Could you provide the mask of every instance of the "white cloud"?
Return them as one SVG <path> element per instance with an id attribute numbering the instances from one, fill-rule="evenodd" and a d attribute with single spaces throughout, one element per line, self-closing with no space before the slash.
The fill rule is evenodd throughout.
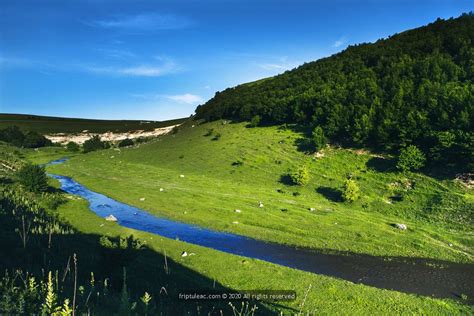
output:
<path id="1" fill-rule="evenodd" d="M 146 94 L 130 94 L 132 97 L 149 101 L 158 101 L 162 102 L 168 100 L 169 100 L 190 105 L 196 105 L 203 102 L 205 100 L 201 96 L 189 93 L 180 94 L 176 95 L 156 94 L 144 93 Z"/>
<path id="2" fill-rule="evenodd" d="M 347 41 L 348 40 L 344 37 L 341 38 L 337 40 L 333 43 L 332 47 L 337 48 L 338 48 L 344 45 Z"/>
<path id="3" fill-rule="evenodd" d="M 200 103 L 204 101 L 203 98 L 197 95 L 186 93 L 187 94 L 177 95 L 169 95 L 165 97 L 171 100 L 188 104 L 196 104 Z"/>
<path id="4" fill-rule="evenodd" d="M 103 74 L 123 76 L 130 76 L 153 77 L 157 77 L 177 72 L 180 69 L 173 60 L 165 57 L 158 57 L 153 57 L 156 61 L 153 63 L 147 64 L 143 64 L 127 66 L 83 66 L 83 69 L 89 72 L 99 74 Z"/>
<path id="5" fill-rule="evenodd" d="M 287 57 L 281 57 L 275 62 L 263 63 L 259 63 L 258 66 L 263 69 L 269 71 L 275 71 L 279 72 L 289 70 L 295 68 L 299 63 L 294 61 L 290 62 Z"/>
<path id="6" fill-rule="evenodd" d="M 116 15 L 107 19 L 84 22 L 88 25 L 109 29 L 124 29 L 140 31 L 165 30 L 178 29 L 184 28 L 189 26 L 193 23 L 190 19 L 172 14 L 144 13 L 145 14 L 131 15 Z"/>

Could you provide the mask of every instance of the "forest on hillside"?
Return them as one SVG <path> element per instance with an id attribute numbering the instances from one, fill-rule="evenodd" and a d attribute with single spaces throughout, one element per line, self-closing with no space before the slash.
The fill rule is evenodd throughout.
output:
<path id="1" fill-rule="evenodd" d="M 216 93 L 215 97 L 196 109 L 196 118 L 211 120 L 224 118 L 242 121 L 256 119 L 264 124 L 295 123 L 302 126 L 321 127 L 325 136 L 332 140 L 358 146 L 368 146 L 385 150 L 398 150 L 409 145 L 415 145 L 423 151 L 430 163 L 456 164 L 466 170 L 474 170 L 474 14 L 470 12 L 454 19 L 445 20 L 439 19 L 429 25 L 394 35 L 371 44 L 361 44 L 349 47 L 345 50 L 330 57 L 306 64 L 277 76 L 227 89 Z"/>

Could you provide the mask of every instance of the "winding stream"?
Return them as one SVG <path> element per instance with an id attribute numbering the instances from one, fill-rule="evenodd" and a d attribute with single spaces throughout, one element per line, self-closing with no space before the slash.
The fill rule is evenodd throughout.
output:
<path id="1" fill-rule="evenodd" d="M 321 251 L 294 247 L 262 241 L 234 234 L 215 231 L 193 225 L 157 217 L 139 208 L 119 202 L 104 195 L 91 191 L 71 178 L 65 176 L 48 174 L 52 177 L 60 181 L 62 190 L 68 193 L 80 196 L 88 201 L 90 210 L 102 217 L 112 215 L 116 217 L 119 225 L 198 245 L 241 256 L 258 259 L 284 266 L 314 273 L 338 278 L 379 288 L 389 289 L 408 293 L 445 298 L 459 298 L 462 294 L 467 295 L 471 304 L 474 293 L 474 265 L 424 259 L 403 257 L 380 257 L 343 252 L 329 254 Z M 57 164 L 63 162 L 67 159 L 59 159 L 48 164 Z"/>

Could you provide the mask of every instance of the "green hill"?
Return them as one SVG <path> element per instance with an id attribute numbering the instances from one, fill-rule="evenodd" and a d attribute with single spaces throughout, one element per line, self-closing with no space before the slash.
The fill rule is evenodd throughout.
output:
<path id="1" fill-rule="evenodd" d="M 297 144 L 303 134 L 279 127 L 246 128 L 244 123 L 235 124 L 223 121 L 198 125 L 194 122 L 187 123 L 175 134 L 166 135 L 153 142 L 118 151 L 114 149 L 76 156 L 65 164 L 51 167 L 52 172 L 68 175 L 94 190 L 108 195 L 116 199 L 145 209 L 155 214 L 224 231 L 228 231 L 270 241 L 332 251 L 336 250 L 377 255 L 405 256 L 442 259 L 458 261 L 471 261 L 473 257 L 471 235 L 468 228 L 473 224 L 474 197 L 471 191 L 456 181 L 448 180 L 441 181 L 416 173 L 403 174 L 396 170 L 391 156 L 374 154 L 366 151 L 328 147 L 315 156 L 298 151 Z M 342 188 L 348 176 L 356 181 L 361 191 L 361 198 L 353 203 L 343 202 L 341 198 Z M 305 165 L 310 173 L 310 181 L 304 186 L 292 185 L 287 179 L 289 171 Z M 391 225 L 405 222 L 410 229 L 403 234 Z M 261 200 L 263 208 L 258 205 Z"/>
<path id="2" fill-rule="evenodd" d="M 248 120 L 259 114 L 263 123 L 271 124 L 289 122 L 311 127 L 320 126 L 331 140 L 358 146 L 369 146 L 384 149 L 396 149 L 414 143 L 427 154 L 430 162 L 448 163 L 471 168 L 474 161 L 474 136 L 473 132 L 474 112 L 474 14 L 463 14 L 457 19 L 439 20 L 426 26 L 394 35 L 371 44 L 356 45 L 330 57 L 306 64 L 277 76 L 249 84 L 245 84 L 216 93 L 215 97 L 196 109 L 196 117 L 210 120 L 221 119 Z"/>
<path id="3" fill-rule="evenodd" d="M 165 121 L 150 121 L 128 120 L 99 120 L 91 119 L 69 118 L 41 116 L 24 114 L 0 114 L 0 130 L 10 126 L 17 126 L 24 130 L 37 132 L 42 134 L 55 133 L 75 133 L 87 130 L 94 133 L 115 132 L 124 132 L 138 130 L 152 130 L 156 128 L 164 127 L 182 123 L 186 119 L 177 119 Z"/>

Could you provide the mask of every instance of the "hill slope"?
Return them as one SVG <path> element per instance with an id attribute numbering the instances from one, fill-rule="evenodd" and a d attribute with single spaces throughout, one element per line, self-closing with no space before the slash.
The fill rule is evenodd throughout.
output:
<path id="1" fill-rule="evenodd" d="M 185 119 L 177 119 L 165 121 L 150 121 L 128 120 L 107 120 L 85 119 L 73 118 L 53 117 L 22 114 L 0 114 L 0 129 L 12 126 L 17 126 L 24 130 L 37 132 L 42 134 L 57 133 L 77 133 L 86 130 L 92 133 L 117 132 L 125 132 L 139 130 L 151 130 L 158 128 L 174 125 L 182 123 Z"/>
<path id="2" fill-rule="evenodd" d="M 323 150 L 318 156 L 308 155 L 298 150 L 297 144 L 302 135 L 291 130 L 276 127 L 246 128 L 244 123 L 234 124 L 218 121 L 199 125 L 194 122 L 186 123 L 177 133 L 160 137 L 157 141 L 121 150 L 114 149 L 76 156 L 65 164 L 50 167 L 51 172 L 70 176 L 93 190 L 106 194 L 116 199 L 145 209 L 154 214 L 223 231 L 228 231 L 260 239 L 330 251 L 336 250 L 377 255 L 420 257 L 472 262 L 472 239 L 469 229 L 473 219 L 473 191 L 452 180 L 441 181 L 419 174 L 402 174 L 395 170 L 390 156 L 379 156 L 367 152 L 331 147 Z M 349 174 L 357 181 L 361 190 L 361 199 L 353 203 L 341 202 L 341 189 Z M 288 171 L 302 165 L 307 165 L 311 178 L 306 186 L 291 185 L 287 180 Z M 410 229 L 404 233 L 393 227 L 393 223 L 406 223 Z M 265 205 L 259 208 L 259 200 Z"/>
<path id="3" fill-rule="evenodd" d="M 293 122 L 303 125 L 323 127 L 325 134 L 332 139 L 358 145 L 368 145 L 388 149 L 395 149 L 412 143 L 422 148 L 432 161 L 439 161 L 464 165 L 474 162 L 474 41 L 474 16 L 470 13 L 455 19 L 437 21 L 426 26 L 398 34 L 375 43 L 352 46 L 340 53 L 327 58 L 306 64 L 278 76 L 250 84 L 245 84 L 216 93 L 215 97 L 196 109 L 196 117 L 211 120 L 224 118 L 247 120 L 258 114 L 267 123 Z"/>

